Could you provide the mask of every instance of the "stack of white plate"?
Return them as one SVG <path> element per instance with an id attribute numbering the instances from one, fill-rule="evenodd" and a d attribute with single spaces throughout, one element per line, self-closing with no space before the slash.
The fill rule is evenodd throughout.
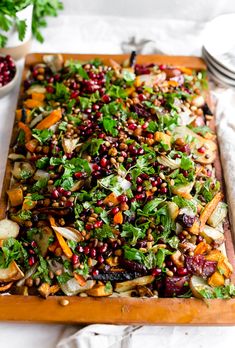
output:
<path id="1" fill-rule="evenodd" d="M 218 83 L 227 86 L 235 86 L 235 19 L 235 14 L 228 14 L 217 17 L 207 24 L 204 33 L 202 53 L 207 65 L 212 78 Z"/>

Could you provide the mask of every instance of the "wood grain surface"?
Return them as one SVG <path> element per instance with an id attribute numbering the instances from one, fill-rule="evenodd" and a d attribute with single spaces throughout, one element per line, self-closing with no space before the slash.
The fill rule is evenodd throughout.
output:
<path id="1" fill-rule="evenodd" d="M 91 323 L 134 324 L 184 325 L 235 325 L 235 299 L 225 300 L 210 300 L 204 301 L 193 298 L 192 299 L 166 298 L 157 299 L 153 298 L 111 298 L 51 297 L 46 300 L 40 298 L 36 296 L 30 296 L 2 295 L 0 298 L 0 320 L 57 323 L 80 323 L 84 324 Z M 137 58 L 137 63 L 146 63 L 169 64 L 177 66 L 183 66 L 199 70 L 203 70 L 207 68 L 202 58 L 186 56 L 140 55 Z M 72 58 L 82 61 L 86 61 L 98 57 L 106 63 L 108 63 L 110 58 L 120 62 L 128 59 L 128 55 L 63 54 L 65 59 Z M 9 186 L 10 182 L 11 164 L 8 160 L 4 180 L 2 193 L 0 201 L 0 219 L 5 217 L 7 206 L 6 191 Z M 235 270 L 235 256 L 231 233 L 228 220 L 225 225 L 226 247 L 229 260 L 233 265 Z M 30 54 L 26 57 L 25 66 L 23 74 L 23 80 L 31 64 L 42 62 L 42 56 L 45 54 Z M 217 177 L 223 184 L 222 169 L 218 155 L 215 165 Z M 17 132 L 16 124 L 13 129 L 10 151 L 15 139 Z M 69 304 L 65 306 L 60 305 L 63 299 L 69 300 Z M 235 277 L 233 273 L 233 282 Z"/>

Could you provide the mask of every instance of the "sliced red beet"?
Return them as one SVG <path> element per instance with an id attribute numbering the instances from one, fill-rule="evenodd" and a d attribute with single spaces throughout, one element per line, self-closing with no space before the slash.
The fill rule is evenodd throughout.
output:
<path id="1" fill-rule="evenodd" d="M 188 291 L 189 287 L 189 276 L 185 276 L 181 277 L 177 276 L 172 276 L 174 277 L 166 277 L 164 281 L 163 289 L 163 297 L 173 297 L 177 296 L 182 295 Z"/>
<path id="2" fill-rule="evenodd" d="M 194 256 L 187 256 L 185 259 L 186 266 L 188 270 L 189 273 L 192 274 L 200 276 L 207 277 L 211 276 L 215 271 L 216 270 L 217 262 L 213 261 L 207 261 L 203 255 L 198 255 Z"/>

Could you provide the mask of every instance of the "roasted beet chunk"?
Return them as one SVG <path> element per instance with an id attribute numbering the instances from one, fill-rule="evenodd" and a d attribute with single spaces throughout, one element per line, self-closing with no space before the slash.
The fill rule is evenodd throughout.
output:
<path id="1" fill-rule="evenodd" d="M 189 273 L 200 276 L 207 277 L 211 276 L 215 271 L 216 270 L 217 262 L 211 261 L 207 261 L 203 255 L 197 255 L 195 256 L 188 256 L 185 258 L 186 266 L 188 270 Z"/>
<path id="2" fill-rule="evenodd" d="M 124 259 L 121 261 L 121 265 L 126 269 L 129 271 L 138 272 L 142 274 L 143 276 L 143 274 L 147 274 L 147 270 L 145 266 L 137 262 Z"/>
<path id="3" fill-rule="evenodd" d="M 180 214 L 178 217 L 178 221 L 183 227 L 187 228 L 192 227 L 195 220 L 195 216 L 191 216 L 186 214 Z"/>
<path id="4" fill-rule="evenodd" d="M 151 113 L 142 106 L 140 105 L 132 105 L 131 108 L 132 111 L 138 114 L 138 116 L 145 117 L 150 117 L 152 116 Z"/>
<path id="5" fill-rule="evenodd" d="M 173 297 L 177 296 L 182 295 L 188 291 L 189 287 L 189 278 L 188 276 L 178 277 L 176 276 L 172 276 L 174 277 L 166 277 L 164 281 L 163 290 L 163 297 Z"/>

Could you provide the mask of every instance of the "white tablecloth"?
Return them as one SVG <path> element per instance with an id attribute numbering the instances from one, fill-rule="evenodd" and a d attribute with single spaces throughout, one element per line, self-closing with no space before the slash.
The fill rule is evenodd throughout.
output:
<path id="1" fill-rule="evenodd" d="M 121 41 L 126 41 L 133 35 L 139 40 L 146 38 L 155 42 L 150 43 L 146 49 L 146 53 L 156 47 L 168 54 L 200 54 L 203 31 L 203 25 L 189 20 L 180 20 L 172 19 L 167 21 L 161 18 L 154 20 L 128 18 L 108 17 L 103 18 L 99 17 L 79 16 L 72 12 L 68 15 L 64 14 L 58 18 L 49 20 L 49 28 L 44 30 L 45 38 L 45 43 L 41 45 L 34 41 L 31 48 L 31 52 L 44 52 L 111 53 L 121 53 Z M 145 338 L 146 342 L 138 341 L 147 346 L 147 339 L 157 342 L 155 347 L 170 348 L 177 348 L 186 345 L 190 348 L 207 348 L 211 346 L 215 348 L 234 345 L 233 338 L 235 334 L 235 328 L 208 328 L 186 327 L 147 327 L 148 334 Z M 18 348 L 54 348 L 61 338 L 66 337 L 77 330 L 77 326 L 29 324 L 0 323 L 0 347 Z M 5 166 L 18 92 L 18 85 L 11 94 L 0 100 L 0 187 L 2 180 Z M 103 348 L 102 344 L 97 343 L 96 348 Z M 17 64 L 22 68 L 23 60 Z M 136 344 L 132 346 L 137 348 L 137 340 Z M 175 4 L 180 2 L 174 0 Z"/>

